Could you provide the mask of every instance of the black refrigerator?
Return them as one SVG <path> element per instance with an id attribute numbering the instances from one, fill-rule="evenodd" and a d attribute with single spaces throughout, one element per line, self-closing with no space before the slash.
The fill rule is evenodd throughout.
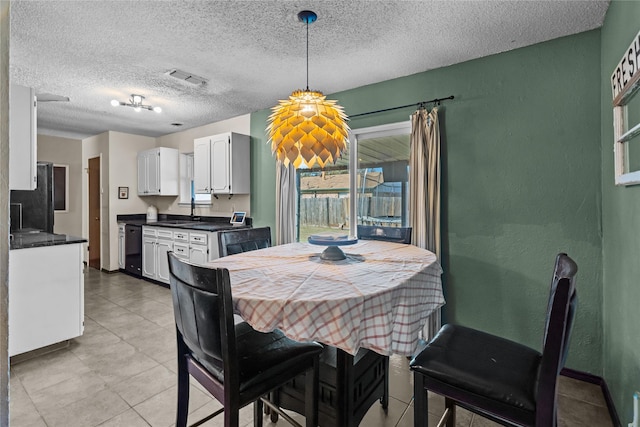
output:
<path id="1" fill-rule="evenodd" d="M 10 195 L 10 212 L 11 232 L 30 231 L 36 230 L 53 233 L 54 223 L 54 198 L 53 163 L 37 162 L 37 188 L 34 190 L 11 190 Z"/>

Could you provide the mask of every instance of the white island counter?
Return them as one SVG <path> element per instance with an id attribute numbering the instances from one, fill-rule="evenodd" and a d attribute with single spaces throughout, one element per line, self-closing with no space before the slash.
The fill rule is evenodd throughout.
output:
<path id="1" fill-rule="evenodd" d="M 84 327 L 84 296 L 83 255 L 84 239 L 69 236 L 39 233 L 35 235 L 15 235 L 11 243 L 11 249 L 9 253 L 9 355 L 13 356 L 70 339 L 82 335 Z"/>

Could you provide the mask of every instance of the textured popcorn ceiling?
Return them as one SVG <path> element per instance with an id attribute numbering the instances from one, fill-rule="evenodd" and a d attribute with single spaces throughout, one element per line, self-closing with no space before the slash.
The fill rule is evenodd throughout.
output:
<path id="1" fill-rule="evenodd" d="M 40 102 L 38 108 L 38 133 L 81 138 L 111 130 L 150 136 L 159 136 L 271 107 L 294 90 L 306 87 L 305 26 L 296 19 L 299 11 L 309 9 L 318 13 L 318 21 L 309 27 L 309 87 L 327 94 L 445 66 L 601 27 L 609 1 L 317 1 L 15 1 L 11 2 L 10 70 L 12 83 L 35 87 L 36 93 L 70 97 L 70 102 Z M 110 106 L 111 99 L 126 101 L 132 93 L 144 95 L 146 104 L 163 107 L 162 114 Z M 206 85 L 196 86 L 169 77 L 166 73 L 176 67 L 209 80 Z M 416 87 L 416 101 L 452 94 L 421 93 Z M 180 129 L 172 126 L 174 122 L 184 123 Z M 393 105 L 380 105 L 373 108 L 385 108 Z"/>

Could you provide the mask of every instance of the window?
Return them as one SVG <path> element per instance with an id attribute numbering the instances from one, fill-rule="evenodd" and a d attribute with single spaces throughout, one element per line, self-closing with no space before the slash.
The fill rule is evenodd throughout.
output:
<path id="1" fill-rule="evenodd" d="M 322 170 L 318 168 L 297 170 L 298 206 L 297 228 L 299 241 L 307 241 L 309 235 L 329 231 L 344 230 L 348 231 L 360 224 L 373 224 L 389 226 L 408 226 L 408 168 L 411 125 L 409 121 L 393 124 L 353 130 L 350 136 L 349 151 L 333 165 Z M 358 213 L 351 221 L 350 213 L 353 209 Z M 350 165 L 350 160 L 354 155 L 357 160 L 354 165 Z M 350 174 L 350 168 L 354 169 L 354 173 Z"/>
<path id="2" fill-rule="evenodd" d="M 53 177 L 54 211 L 63 212 L 68 212 L 68 178 L 68 165 L 53 165 Z"/>
<path id="3" fill-rule="evenodd" d="M 193 167 L 194 157 L 193 153 L 180 153 L 180 179 L 179 204 L 190 204 L 193 197 L 196 204 L 211 204 L 211 194 L 197 194 L 194 192 L 193 173 Z"/>
<path id="4" fill-rule="evenodd" d="M 640 65 L 636 62 L 628 60 L 638 56 L 640 43 L 640 31 L 632 42 L 615 69 L 611 77 L 613 99 L 614 131 L 614 155 L 615 185 L 635 185 L 640 184 L 640 98 L 638 94 L 640 87 Z"/>

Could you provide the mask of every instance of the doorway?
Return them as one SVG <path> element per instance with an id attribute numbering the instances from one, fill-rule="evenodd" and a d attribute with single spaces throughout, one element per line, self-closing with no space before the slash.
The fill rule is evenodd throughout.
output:
<path id="1" fill-rule="evenodd" d="M 88 252 L 89 250 L 88 266 L 99 270 L 101 267 L 100 250 L 101 246 L 100 197 L 100 157 L 89 158 L 88 165 L 88 219 L 89 241 Z"/>

